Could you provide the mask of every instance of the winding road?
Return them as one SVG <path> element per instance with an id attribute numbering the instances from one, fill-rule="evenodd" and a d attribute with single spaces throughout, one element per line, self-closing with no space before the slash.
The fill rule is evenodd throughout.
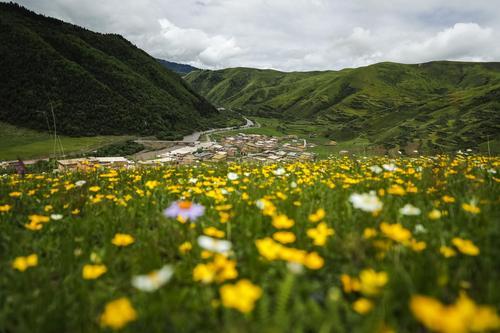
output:
<path id="1" fill-rule="evenodd" d="M 259 125 L 261 124 L 255 123 L 251 120 L 245 117 L 242 117 L 246 120 L 246 124 L 242 126 L 237 126 L 222 128 L 213 129 L 204 131 L 196 132 L 193 133 L 184 137 L 182 141 L 185 142 L 193 142 L 200 141 L 200 137 L 204 135 L 212 134 L 222 132 L 240 129 L 243 129 L 255 127 L 257 128 L 261 126 Z M 207 135 L 208 141 L 211 141 L 210 137 L 208 136 Z"/>

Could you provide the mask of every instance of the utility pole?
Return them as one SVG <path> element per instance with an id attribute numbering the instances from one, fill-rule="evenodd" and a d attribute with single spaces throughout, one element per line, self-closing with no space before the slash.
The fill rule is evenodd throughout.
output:
<path id="1" fill-rule="evenodd" d="M 487 134 L 487 142 L 488 156 L 491 157 L 490 145 L 489 134 Z"/>

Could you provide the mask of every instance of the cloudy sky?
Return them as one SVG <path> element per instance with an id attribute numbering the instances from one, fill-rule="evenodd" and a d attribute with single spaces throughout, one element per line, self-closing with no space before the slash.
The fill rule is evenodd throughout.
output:
<path id="1" fill-rule="evenodd" d="M 35 11 L 83 26 L 95 31 L 119 33 L 155 57 L 205 68 L 247 67 L 270 68 L 288 71 L 297 70 L 320 70 L 362 66 L 383 61 L 415 63 L 437 60 L 500 61 L 500 0 L 22 0 L 17 2 Z"/>

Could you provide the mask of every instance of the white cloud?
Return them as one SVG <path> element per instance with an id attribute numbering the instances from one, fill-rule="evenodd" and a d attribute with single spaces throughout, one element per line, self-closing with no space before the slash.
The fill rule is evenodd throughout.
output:
<path id="1" fill-rule="evenodd" d="M 489 28 L 484 28 L 476 23 L 458 23 L 451 27 L 446 29 L 429 38 L 422 41 L 408 41 L 404 42 L 389 52 L 388 57 L 397 61 L 410 62 L 420 62 L 429 61 L 437 59 L 460 60 L 487 60 L 493 58 L 498 52 L 497 44 L 493 29 Z"/>
<path id="2" fill-rule="evenodd" d="M 145 44 L 146 48 L 151 48 L 157 57 L 180 61 L 187 61 L 194 64 L 201 64 L 207 66 L 216 66 L 241 53 L 242 49 L 237 44 L 234 38 L 217 35 L 212 36 L 199 29 L 187 28 L 180 28 L 166 18 L 162 18 L 158 22 L 160 26 L 160 30 L 157 35 L 154 35 L 147 38 L 143 36 L 136 38 L 138 43 Z"/>
<path id="3" fill-rule="evenodd" d="M 302 70 L 335 69 L 361 66 L 381 61 L 395 61 L 409 63 L 437 60 L 481 60 L 500 61 L 500 50 L 494 38 L 500 31 L 500 7 L 493 0 L 421 0 L 417 1 L 397 0 L 247 0 L 243 1 L 223 0 L 19 0 L 21 4 L 42 13 L 60 18 L 102 32 L 113 32 L 122 34 L 134 43 L 156 57 L 211 68 L 243 66 L 287 70 Z"/>

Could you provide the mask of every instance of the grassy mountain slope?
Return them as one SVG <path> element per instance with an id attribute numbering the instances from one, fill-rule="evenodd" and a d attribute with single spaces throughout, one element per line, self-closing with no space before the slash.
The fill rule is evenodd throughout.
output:
<path id="1" fill-rule="evenodd" d="M 338 71 L 285 73 L 272 70 L 238 68 L 215 71 L 196 71 L 187 75 L 186 79 L 195 90 L 217 105 L 242 109 L 249 114 L 282 119 L 284 123 L 310 121 L 322 129 L 320 135 L 342 142 L 359 138 L 368 140 L 373 145 L 379 145 L 388 148 L 414 146 L 430 151 L 437 151 L 479 146 L 489 139 L 494 143 L 500 140 L 500 63 L 431 62 L 419 65 L 407 65 L 392 63 L 383 63 L 361 68 Z"/>
<path id="2" fill-rule="evenodd" d="M 69 135 L 112 135 L 133 134 L 165 136 L 176 136 L 200 128 L 216 127 L 225 123 L 228 117 L 220 113 L 208 102 L 196 93 L 176 74 L 166 69 L 154 59 L 119 35 L 95 33 L 79 27 L 33 13 L 17 5 L 0 3 L 0 97 L 0 121 L 43 131 L 52 126 L 51 107 L 54 111 L 58 132 Z"/>
<path id="3" fill-rule="evenodd" d="M 185 75 L 191 72 L 199 69 L 195 67 L 189 65 L 172 62 L 160 59 L 156 59 L 161 65 L 170 70 L 180 75 Z"/>

